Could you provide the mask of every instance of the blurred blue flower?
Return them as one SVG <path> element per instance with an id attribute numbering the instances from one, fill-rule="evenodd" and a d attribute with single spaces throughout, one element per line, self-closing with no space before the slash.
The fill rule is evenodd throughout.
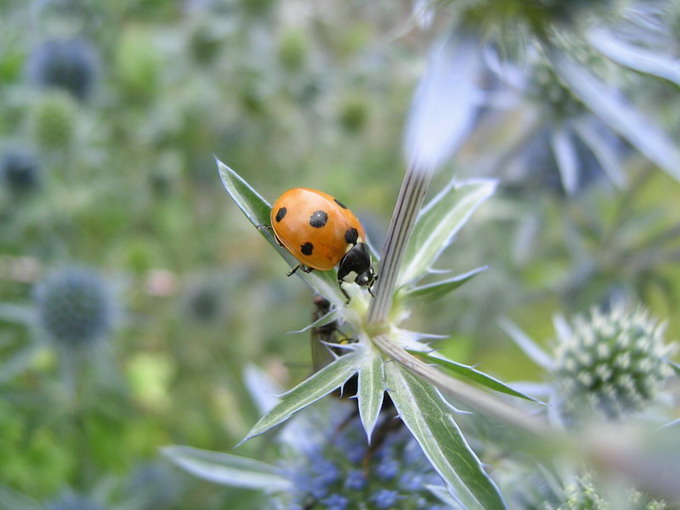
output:
<path id="1" fill-rule="evenodd" d="M 35 287 L 34 298 L 40 324 L 51 339 L 60 345 L 70 347 L 78 347 L 90 344 L 106 336 L 113 328 L 116 314 L 115 305 L 111 291 L 106 281 L 96 272 L 84 268 L 69 267 L 50 274 Z"/>
<path id="2" fill-rule="evenodd" d="M 88 99 L 93 93 L 99 78 L 99 59 L 96 50 L 87 40 L 80 38 L 72 38 L 70 39 L 57 39 L 44 41 L 34 48 L 26 63 L 26 74 L 31 82 L 42 87 L 54 87 L 64 89 L 77 99 L 82 101 Z"/>
<path id="3" fill-rule="evenodd" d="M 41 167 L 37 159 L 32 152 L 22 149 L 8 149 L 2 156 L 0 160 L 0 180 L 7 188 L 11 192 L 18 195 L 34 190 L 40 184 L 40 173 Z"/>

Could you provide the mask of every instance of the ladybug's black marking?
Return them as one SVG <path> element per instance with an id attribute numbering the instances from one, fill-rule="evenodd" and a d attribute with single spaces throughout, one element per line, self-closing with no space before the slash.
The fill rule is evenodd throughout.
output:
<path id="1" fill-rule="evenodd" d="M 310 242 L 307 242 L 302 245 L 301 246 L 301 253 L 307 256 L 313 255 L 312 254 L 314 249 L 314 245 Z"/>
<path id="2" fill-rule="evenodd" d="M 287 208 L 285 207 L 281 207 L 277 212 L 275 219 L 278 222 L 280 222 L 285 216 L 287 212 Z"/>
<path id="3" fill-rule="evenodd" d="M 321 210 L 316 210 L 310 217 L 309 222 L 312 227 L 316 228 L 320 228 L 325 226 L 328 220 L 328 216 L 327 213 Z"/>
<path id="4" fill-rule="evenodd" d="M 347 209 L 347 207 L 341 202 L 336 198 L 334 198 L 334 202 L 339 206 L 344 209 Z"/>
<path id="5" fill-rule="evenodd" d="M 349 228 L 345 233 L 345 241 L 349 244 L 355 245 L 357 243 L 358 239 L 358 232 L 356 228 Z"/>

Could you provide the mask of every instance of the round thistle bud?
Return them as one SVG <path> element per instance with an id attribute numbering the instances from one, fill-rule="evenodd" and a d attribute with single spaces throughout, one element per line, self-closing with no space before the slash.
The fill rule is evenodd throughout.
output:
<path id="1" fill-rule="evenodd" d="M 84 100 L 90 97 L 98 80 L 99 63 L 97 53 L 91 44 L 85 40 L 80 38 L 45 41 L 34 49 L 27 61 L 26 71 L 30 81 L 42 87 L 55 87 L 63 89 L 79 100 Z"/>
<path id="2" fill-rule="evenodd" d="M 48 275 L 35 289 L 34 298 L 41 326 L 52 340 L 62 345 L 77 347 L 93 343 L 108 334 L 112 328 L 114 320 L 114 303 L 108 284 L 96 273 L 82 268 L 67 268 Z"/>
<path id="3" fill-rule="evenodd" d="M 62 93 L 51 93 L 46 95 L 36 104 L 32 114 L 32 122 L 33 134 L 37 144 L 45 149 L 66 149 L 72 142 L 74 137 L 77 112 L 76 105 L 70 97 Z"/>
<path id="4" fill-rule="evenodd" d="M 603 497 L 590 474 L 586 473 L 565 487 L 561 495 L 562 500 L 559 504 L 547 503 L 542 506 L 547 510 L 609 510 L 613 508 L 612 503 Z M 664 510 L 667 506 L 665 502 L 652 499 L 631 488 L 625 495 L 625 503 L 624 507 L 629 510 Z"/>
<path id="5" fill-rule="evenodd" d="M 652 318 L 646 310 L 640 307 L 631 312 L 622 306 L 616 306 L 607 314 L 593 308 L 589 318 L 579 317 L 575 319 L 572 337 L 560 345 L 557 351 L 555 377 L 562 402 L 564 415 L 574 417 L 593 411 L 603 413 L 608 419 L 616 419 L 627 413 L 639 410 L 652 401 L 672 372 L 665 358 L 670 353 L 670 346 L 665 344 L 663 336 L 665 325 Z"/>
<path id="6" fill-rule="evenodd" d="M 282 35 L 279 43 L 278 54 L 279 60 L 284 69 L 293 72 L 299 71 L 304 67 L 307 57 L 309 43 L 304 32 L 300 30 L 289 30 Z"/>
<path id="7" fill-rule="evenodd" d="M 220 290 L 216 285 L 209 283 L 203 283 L 197 284 L 190 288 L 185 297 L 185 308 L 190 318 L 198 322 L 205 323 L 212 323 L 220 317 L 224 304 Z"/>
<path id="8" fill-rule="evenodd" d="M 344 101 L 339 114 L 339 122 L 343 129 L 350 133 L 360 133 L 367 123 L 368 115 L 368 109 L 367 105 L 363 99 L 357 97 L 355 98 L 350 98 Z"/>
<path id="9" fill-rule="evenodd" d="M 377 431 L 371 446 L 366 443 L 366 435 L 357 418 L 351 422 L 334 428 L 332 435 L 306 453 L 299 463 L 288 469 L 293 486 L 291 508 L 311 508 L 341 510 L 366 507 L 367 501 L 374 509 L 388 509 L 397 508 L 405 510 L 425 508 L 432 509 L 445 508 L 437 498 L 428 490 L 427 486 L 442 486 L 442 481 L 432 467 L 416 442 L 404 427 L 386 429 L 384 441 L 380 442 Z M 389 417 L 382 426 L 401 425 Z"/>
<path id="10" fill-rule="evenodd" d="M 20 195 L 32 191 L 39 185 L 40 175 L 40 166 L 36 158 L 29 152 L 22 150 L 13 149 L 6 152 L 0 160 L 0 179 L 12 194 Z"/>

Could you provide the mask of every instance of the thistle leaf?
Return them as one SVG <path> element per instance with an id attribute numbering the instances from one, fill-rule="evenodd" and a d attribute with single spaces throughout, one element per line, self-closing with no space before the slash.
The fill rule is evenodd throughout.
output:
<path id="1" fill-rule="evenodd" d="M 381 410 L 384 397 L 385 387 L 382 356 L 378 352 L 374 352 L 372 357 L 368 360 L 358 373 L 358 392 L 357 394 L 360 417 L 369 442 L 370 443 L 371 435 L 376 423 Z"/>
<path id="2" fill-rule="evenodd" d="M 627 101 L 620 97 L 617 91 L 610 88 L 593 75 L 590 71 L 572 61 L 560 51 L 550 49 L 548 56 L 556 72 L 567 84 L 572 92 L 594 113 L 612 129 L 617 132 L 629 142 L 641 153 L 673 177 L 680 180 L 680 150 L 673 141 L 661 129 L 640 113 Z"/>
<path id="3" fill-rule="evenodd" d="M 552 370 L 555 365 L 553 359 L 519 328 L 514 323 L 507 319 L 501 319 L 499 325 L 514 341 L 517 345 L 533 362 L 547 370 Z"/>
<path id="4" fill-rule="evenodd" d="M 435 363 L 449 371 L 475 382 L 492 390 L 538 403 L 542 403 L 534 398 L 516 390 L 497 379 L 468 365 L 462 364 L 448 359 L 436 353 L 427 353 L 415 351 L 409 351 L 427 359 L 427 360 Z"/>
<path id="5" fill-rule="evenodd" d="M 274 235 L 270 228 L 270 217 L 271 205 L 248 183 L 232 169 L 220 161 L 216 160 L 222 182 L 227 192 L 248 219 L 277 251 L 292 268 L 299 263 L 286 249 L 278 244 Z M 309 273 L 298 270 L 295 274 L 316 292 L 324 296 L 336 306 L 343 306 L 346 300 L 338 288 L 335 271 L 316 271 Z"/>
<path id="6" fill-rule="evenodd" d="M 573 195 L 578 187 L 578 159 L 574 145 L 565 128 L 563 127 L 554 131 L 551 135 L 551 146 L 559 171 L 562 185 L 565 191 L 569 195 Z"/>
<path id="7" fill-rule="evenodd" d="M 37 503 L 27 496 L 5 485 L 0 485 L 0 510 L 42 510 L 46 507 Z"/>
<path id="8" fill-rule="evenodd" d="M 483 266 L 452 278 L 429 284 L 421 286 L 406 288 L 403 293 L 403 298 L 423 301 L 428 302 L 434 301 L 446 295 L 455 290 L 481 272 L 487 269 L 489 266 Z"/>
<path id="9" fill-rule="evenodd" d="M 427 70 L 416 91 L 407 122 L 404 145 L 409 165 L 429 169 L 440 167 L 460 145 L 472 126 L 476 105 L 474 100 L 478 87 L 476 82 L 481 73 L 481 44 L 473 34 L 466 34 L 457 38 L 451 37 L 443 44 L 438 45 L 432 50 Z"/>
<path id="10" fill-rule="evenodd" d="M 460 181 L 454 179 L 420 211 L 410 240 L 404 256 L 398 281 L 398 286 L 414 282 L 426 275 L 442 251 L 449 245 L 453 238 L 460 229 L 469 219 L 478 206 L 494 193 L 496 185 L 496 180 L 487 179 Z"/>
<path id="11" fill-rule="evenodd" d="M 499 325 L 524 352 L 525 354 L 537 364 L 549 371 L 553 369 L 555 364 L 552 358 L 542 349 L 518 327 L 514 323 L 507 319 L 502 319 Z"/>
<path id="12" fill-rule="evenodd" d="M 33 342 L 25 346 L 20 347 L 17 351 L 11 354 L 0 366 L 0 384 L 7 382 L 28 368 L 37 355 L 38 350 L 42 348 L 37 342 Z"/>
<path id="13" fill-rule="evenodd" d="M 595 29 L 587 32 L 587 39 L 594 48 L 612 61 L 636 71 L 668 80 L 680 86 L 680 67 L 677 60 L 627 43 L 618 39 L 612 34 L 602 29 Z"/>
<path id="14" fill-rule="evenodd" d="M 504 509 L 506 506 L 496 485 L 484 470 L 478 458 L 466 442 L 452 416 L 450 406 L 433 386 L 411 374 L 398 363 L 386 363 L 385 372 L 388 391 L 402 419 L 416 439 L 433 466 L 446 482 L 455 498 L 461 501 L 466 509 Z"/>
<path id="15" fill-rule="evenodd" d="M 585 119 L 578 119 L 572 123 L 575 132 L 581 140 L 590 150 L 593 154 L 603 170 L 609 178 L 617 187 L 622 188 L 626 186 L 626 178 L 619 163 L 616 151 L 605 137 L 592 124 Z"/>
<path id="16" fill-rule="evenodd" d="M 177 446 L 173 445 L 162 448 L 162 453 L 178 466 L 192 474 L 200 478 L 223 485 L 242 488 L 262 490 L 268 493 L 285 491 L 290 488 L 290 481 L 280 476 L 276 467 L 256 460 L 220 452 L 203 450 L 185 446 Z"/>
<path id="17" fill-rule="evenodd" d="M 673 362 L 669 361 L 668 363 L 674 372 L 676 376 L 680 377 L 680 364 Z"/>
<path id="18" fill-rule="evenodd" d="M 276 405 L 259 420 L 240 444 L 269 430 L 285 421 L 296 412 L 313 403 L 340 387 L 353 375 L 357 372 L 361 364 L 362 353 L 354 352 L 340 357 L 284 394 Z"/>

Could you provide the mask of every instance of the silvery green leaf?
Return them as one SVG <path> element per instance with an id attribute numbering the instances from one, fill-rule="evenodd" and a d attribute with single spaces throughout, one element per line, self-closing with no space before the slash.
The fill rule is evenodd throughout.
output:
<path id="1" fill-rule="evenodd" d="M 555 330 L 557 334 L 557 338 L 560 343 L 565 343 L 570 340 L 573 334 L 572 329 L 568 322 L 564 316 L 560 314 L 555 314 L 553 317 L 553 325 Z"/>
<path id="2" fill-rule="evenodd" d="M 22 305 L 18 305 L 7 303 L 0 303 L 0 319 L 10 322 L 32 325 L 36 323 L 37 316 L 33 307 Z"/>
<path id="3" fill-rule="evenodd" d="M 227 192 L 248 219 L 277 251 L 292 268 L 299 263 L 286 249 L 278 244 L 272 231 L 269 229 L 271 206 L 256 190 L 233 170 L 220 161 L 216 160 L 222 182 Z M 298 270 L 295 274 L 299 277 L 316 292 L 324 296 L 336 306 L 343 306 L 346 300 L 338 288 L 335 271 L 316 271 L 308 273 Z"/>
<path id="4" fill-rule="evenodd" d="M 650 160 L 676 179 L 680 179 L 680 148 L 657 126 L 633 108 L 629 102 L 619 96 L 618 91 L 610 88 L 593 75 L 590 71 L 569 59 L 562 51 L 550 50 L 548 56 L 556 72 L 565 82 L 573 93 L 594 113 L 612 129 L 618 133 Z"/>
<path id="5" fill-rule="evenodd" d="M 514 389 L 497 379 L 468 365 L 463 364 L 450 360 L 443 356 L 435 352 L 427 353 L 417 352 L 417 354 L 447 370 L 475 382 L 492 390 L 538 403 L 542 403 L 536 399 L 520 392 Z"/>
<path id="6" fill-rule="evenodd" d="M 562 127 L 554 130 L 551 134 L 551 146 L 559 170 L 561 182 L 566 194 L 571 195 L 577 190 L 578 184 L 578 159 L 575 148 L 565 128 Z"/>
<path id="7" fill-rule="evenodd" d="M 593 127 L 591 122 L 588 122 L 584 119 L 578 119 L 572 123 L 575 132 L 583 142 L 591 151 L 606 174 L 617 187 L 622 188 L 626 185 L 626 178 L 619 163 L 615 150 L 607 140 Z"/>
<path id="8" fill-rule="evenodd" d="M 297 334 L 305 332 L 313 328 L 321 327 L 330 323 L 338 319 L 339 313 L 337 309 L 335 309 L 321 317 L 313 322 L 302 328 L 298 330 L 290 331 L 289 334 Z"/>
<path id="9" fill-rule="evenodd" d="M 479 205 L 492 195 L 496 187 L 496 181 L 487 179 L 460 181 L 454 179 L 420 211 L 402 262 L 401 270 L 398 281 L 398 286 L 414 282 L 426 275 L 435 261 L 445 248 L 449 245 L 456 234 L 468 220 Z"/>
<path id="10" fill-rule="evenodd" d="M 284 392 L 282 388 L 269 377 L 264 371 L 254 364 L 247 364 L 244 370 L 243 377 L 245 385 L 250 397 L 256 405 L 260 413 L 265 413 L 275 406 L 278 402 L 278 396 Z"/>
<path id="11" fill-rule="evenodd" d="M 674 372 L 675 372 L 676 376 L 680 377 L 680 364 L 673 362 L 669 361 L 668 363 Z"/>
<path id="12" fill-rule="evenodd" d="M 416 91 L 407 122 L 404 145 L 409 166 L 419 167 L 432 170 L 441 166 L 460 145 L 469 131 L 474 117 L 477 81 L 481 73 L 481 50 L 483 45 L 473 34 L 463 34 L 457 30 L 456 37 L 452 36 L 443 43 L 435 46 L 431 53 L 427 69 Z"/>
<path id="13" fill-rule="evenodd" d="M 262 490 L 269 493 L 289 490 L 291 486 L 290 481 L 280 475 L 276 467 L 256 460 L 220 452 L 203 450 L 185 446 L 167 446 L 162 449 L 162 453 L 178 466 L 199 478 L 223 485 L 242 488 Z"/>
<path id="14" fill-rule="evenodd" d="M 465 507 L 456 499 L 452 495 L 447 489 L 446 487 L 440 486 L 430 485 L 426 485 L 426 488 L 436 497 L 442 502 L 448 505 L 448 507 L 454 510 L 465 510 Z"/>
<path id="15" fill-rule="evenodd" d="M 37 352 L 41 347 L 36 341 L 28 345 L 21 347 L 11 354 L 0 366 L 0 384 L 8 381 L 28 368 L 28 367 L 35 358 Z"/>
<path id="16" fill-rule="evenodd" d="M 666 423 L 659 428 L 661 429 L 667 428 L 669 427 L 680 426 L 680 418 L 679 418 L 677 419 L 676 419 Z"/>
<path id="17" fill-rule="evenodd" d="M 42 510 L 44 507 L 25 495 L 5 485 L 0 485 L 0 510 Z"/>
<path id="18" fill-rule="evenodd" d="M 258 421 L 248 434 L 239 444 L 259 435 L 282 423 L 295 413 L 325 396 L 343 385 L 350 377 L 356 373 L 361 365 L 362 353 L 358 352 L 353 352 L 348 354 L 341 356 L 281 396 L 280 401 Z"/>
<path id="19" fill-rule="evenodd" d="M 385 391 L 384 372 L 383 366 L 384 362 L 380 353 L 376 351 L 372 353 L 371 357 L 363 363 L 365 363 L 358 373 L 358 390 L 357 394 L 360 417 L 369 442 L 370 443 L 371 436 L 381 410 Z"/>
<path id="20" fill-rule="evenodd" d="M 452 493 L 468 509 L 490 510 L 507 508 L 496 485 L 484 470 L 478 458 L 466 442 L 453 418 L 449 404 L 433 386 L 411 374 L 400 363 L 388 363 L 384 365 L 388 392 L 401 418 L 418 442 L 432 465 L 448 485 Z"/>
<path id="21" fill-rule="evenodd" d="M 403 293 L 403 298 L 408 299 L 420 300 L 426 302 L 430 302 L 438 299 L 446 295 L 455 290 L 481 272 L 487 269 L 489 266 L 483 266 L 452 278 L 429 284 L 405 289 Z"/>
<path id="22" fill-rule="evenodd" d="M 525 353 L 526 355 L 536 363 L 547 370 L 552 370 L 554 367 L 554 360 L 530 338 L 518 327 L 514 323 L 507 319 L 501 319 L 499 325 Z"/>
<path id="23" fill-rule="evenodd" d="M 608 58 L 617 63 L 639 72 L 659 77 L 680 85 L 680 62 L 676 59 L 664 56 L 652 51 L 619 40 L 614 35 L 603 29 L 594 29 L 587 32 L 587 39 L 594 48 Z"/>

